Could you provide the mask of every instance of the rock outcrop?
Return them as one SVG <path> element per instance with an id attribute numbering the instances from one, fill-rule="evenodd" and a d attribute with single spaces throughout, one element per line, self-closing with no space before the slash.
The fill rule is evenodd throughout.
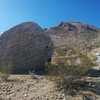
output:
<path id="1" fill-rule="evenodd" d="M 26 22 L 21 24 L 20 24 L 3 33 L 0 37 L 0 67 L 9 66 L 13 67 L 12 68 L 12 72 L 15 73 L 19 73 L 28 72 L 28 71 L 33 69 L 37 69 L 43 66 L 45 62 L 44 55 L 44 50 L 45 46 L 48 46 L 53 47 L 53 44 L 49 36 L 45 34 L 44 30 L 38 25 L 36 23 L 32 22 Z"/>
<path id="2" fill-rule="evenodd" d="M 96 27 L 92 25 L 85 24 L 78 22 L 71 21 L 69 22 L 63 22 L 59 24 L 59 25 L 55 27 L 51 27 L 51 28 L 47 30 L 48 29 L 44 30 L 49 34 L 52 39 L 54 43 L 55 47 L 63 47 L 70 48 L 72 46 L 77 45 L 81 45 L 86 44 L 86 45 L 90 44 L 88 45 L 93 44 L 100 44 L 100 32 L 99 28 Z"/>

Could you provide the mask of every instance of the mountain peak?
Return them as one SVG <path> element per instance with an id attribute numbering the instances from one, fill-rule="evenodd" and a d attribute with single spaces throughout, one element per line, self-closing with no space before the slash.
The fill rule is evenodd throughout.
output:
<path id="1" fill-rule="evenodd" d="M 76 30 L 84 30 L 93 31 L 97 32 L 98 30 L 98 28 L 92 25 L 86 24 L 84 24 L 80 22 L 72 21 L 68 21 L 70 22 L 61 22 L 56 28 L 60 29 L 58 28 L 64 28 L 66 30 L 70 31 L 73 30 L 71 31 Z"/>
<path id="2" fill-rule="evenodd" d="M 55 46 L 57 47 L 61 46 L 62 48 L 62 46 L 69 47 L 74 45 L 77 44 L 81 45 L 82 44 L 89 44 L 94 43 L 94 38 L 96 43 L 97 42 L 99 41 L 95 40 L 100 36 L 100 29 L 92 25 L 82 23 L 80 22 L 71 21 L 67 22 L 61 22 L 58 26 L 50 28 L 51 29 L 46 30 L 47 33 L 51 36 L 53 41 L 54 41 Z"/>

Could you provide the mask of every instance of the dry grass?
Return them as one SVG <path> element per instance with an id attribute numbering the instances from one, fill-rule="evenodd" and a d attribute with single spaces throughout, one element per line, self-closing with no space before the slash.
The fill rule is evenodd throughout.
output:
<path id="1" fill-rule="evenodd" d="M 0 70 L 0 77 L 1 81 L 7 81 L 9 76 L 10 76 L 11 70 L 11 65 L 9 64 L 6 65 L 1 67 Z"/>
<path id="2" fill-rule="evenodd" d="M 55 81 L 59 86 L 60 88 L 68 91 L 68 90 L 72 91 L 70 90 L 77 90 L 78 92 L 77 86 L 77 82 L 79 85 L 79 80 L 86 76 L 91 69 L 96 65 L 96 57 L 92 54 L 86 51 L 82 51 L 81 49 L 77 48 L 72 48 L 71 50 L 66 53 L 60 54 L 59 53 L 58 51 L 58 53 L 59 55 L 55 57 L 53 59 L 54 64 L 53 64 L 50 66 L 48 66 L 49 72 L 48 77 L 49 75 L 48 79 Z M 61 53 L 61 49 L 60 52 Z"/>

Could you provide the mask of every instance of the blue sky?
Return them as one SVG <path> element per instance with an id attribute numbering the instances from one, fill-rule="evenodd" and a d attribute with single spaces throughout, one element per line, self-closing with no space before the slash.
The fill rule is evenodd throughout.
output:
<path id="1" fill-rule="evenodd" d="M 100 0 L 0 0 L 0 32 L 6 31 L 7 30 L 17 24 L 24 22 L 30 21 L 34 21 L 38 23 L 41 27 L 46 28 L 47 28 L 58 25 L 60 22 L 64 21 L 68 21 L 70 20 L 75 21 L 79 21 L 85 23 L 96 25 L 98 27 L 100 27 Z"/>

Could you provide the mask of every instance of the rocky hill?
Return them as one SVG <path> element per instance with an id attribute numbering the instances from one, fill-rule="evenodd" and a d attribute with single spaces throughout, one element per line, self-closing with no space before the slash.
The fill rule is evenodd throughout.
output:
<path id="1" fill-rule="evenodd" d="M 11 66 L 12 68 L 12 72 L 17 73 L 25 72 L 30 70 L 39 68 L 44 65 L 45 61 L 44 56 L 44 50 L 47 45 L 51 47 L 53 46 L 53 44 L 49 36 L 45 34 L 44 30 L 38 25 L 36 23 L 32 22 L 26 22 L 15 26 L 9 30 L 3 33 L 0 37 L 0 67 L 2 67 L 7 66 L 5 67 Z"/>
<path id="2" fill-rule="evenodd" d="M 32 69 L 36 69 L 44 65 L 44 49 L 47 45 L 51 47 L 53 47 L 53 44 L 54 43 L 55 48 L 56 47 L 60 47 L 69 48 L 78 45 L 86 48 L 87 46 L 91 46 L 95 48 L 100 47 L 100 28 L 98 28 L 92 25 L 85 24 L 78 22 L 71 21 L 69 22 L 63 22 L 58 25 L 58 26 L 43 30 L 40 26 L 33 22 L 26 22 L 15 26 L 9 30 L 3 33 L 0 37 L 0 67 L 7 66 L 13 66 L 12 71 L 13 69 L 13 72 L 17 73 L 17 71 L 19 72 L 24 71 L 28 71 Z M 52 44 L 52 39 L 53 41 L 53 42 Z M 50 38 L 51 36 L 51 40 Z"/>
<path id="3" fill-rule="evenodd" d="M 76 45 L 81 45 L 79 46 L 86 45 L 84 46 L 90 45 L 99 46 L 100 48 L 100 29 L 94 26 L 80 23 L 81 22 L 63 22 L 58 25 L 58 26 L 43 30 L 40 26 L 33 22 L 26 22 L 18 25 L 3 33 L 0 37 L 0 68 L 12 66 L 12 71 L 15 73 L 22 73 L 30 70 L 39 68 L 44 65 L 45 61 L 44 58 L 44 49 L 47 45 L 53 48 L 53 44 L 52 41 L 53 40 L 55 47 L 64 47 L 69 48 Z M 0 78 L 0 100 L 100 100 L 100 71 L 98 66 L 96 66 L 90 71 L 90 75 L 83 78 L 85 79 L 84 84 L 76 85 L 79 88 L 73 89 L 67 89 L 69 92 L 66 91 L 66 87 L 62 90 L 56 82 L 50 80 L 47 73 L 47 75 L 40 75 L 42 74 L 30 72 L 30 74 L 26 75 L 10 74 L 10 76 L 6 82 L 3 82 Z M 51 41 L 50 36 L 52 39 Z M 65 93 L 66 95 L 63 94 Z"/>
<path id="4" fill-rule="evenodd" d="M 55 47 L 67 47 L 67 48 L 72 46 L 75 45 L 79 45 L 81 46 L 85 44 L 86 45 L 94 45 L 98 46 L 100 43 L 100 29 L 92 25 L 85 24 L 78 22 L 71 21 L 69 22 L 63 22 L 59 24 L 59 25 L 55 27 L 52 27 L 49 29 L 44 30 L 50 35 L 54 43 Z"/>

